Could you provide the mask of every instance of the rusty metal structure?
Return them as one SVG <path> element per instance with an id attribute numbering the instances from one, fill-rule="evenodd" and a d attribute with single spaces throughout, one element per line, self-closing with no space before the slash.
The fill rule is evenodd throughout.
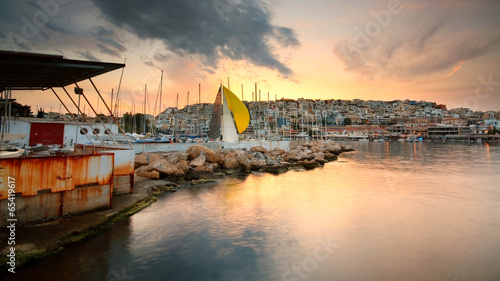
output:
<path id="1" fill-rule="evenodd" d="M 10 214 L 8 202 L 15 202 L 15 216 L 19 224 L 57 218 L 63 216 L 111 207 L 113 195 L 132 192 L 134 179 L 134 159 L 135 153 L 131 144 L 129 149 L 119 148 L 115 141 L 115 147 L 110 147 L 103 144 L 98 146 L 75 144 L 73 154 L 56 156 L 26 156 L 11 158 L 0 158 L 0 196 L 1 226 L 6 225 Z M 51 90 L 71 116 L 74 116 L 57 94 L 56 89 L 62 89 L 77 108 L 77 115 L 82 113 L 80 108 L 69 95 L 65 87 L 75 84 L 75 93 L 84 97 L 89 106 L 94 110 L 87 97 L 79 89 L 78 82 L 88 79 L 119 128 L 124 133 L 112 112 L 101 95 L 91 78 L 124 67 L 123 64 L 83 61 L 66 59 L 61 56 L 4 51 L 0 51 L 0 91 L 9 99 L 12 90 Z M 14 192 L 9 184 L 10 179 L 15 179 Z"/>

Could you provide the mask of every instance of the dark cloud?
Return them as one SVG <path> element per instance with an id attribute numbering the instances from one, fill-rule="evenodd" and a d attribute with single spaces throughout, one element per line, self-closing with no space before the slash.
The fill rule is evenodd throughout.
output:
<path id="1" fill-rule="evenodd" d="M 210 68 L 215 68 L 221 58 L 229 58 L 233 60 L 247 60 L 256 65 L 277 70 L 285 77 L 291 76 L 294 72 L 278 59 L 277 55 L 273 51 L 272 39 L 278 41 L 281 46 L 292 47 L 300 45 L 293 30 L 285 27 L 275 26 L 271 23 L 271 13 L 265 4 L 256 0 L 249 1 L 215 0 L 200 1 L 196 0 L 146 0 L 142 1 L 126 0 L 117 2 L 102 0 L 92 0 L 96 7 L 100 9 L 104 16 L 117 26 L 123 27 L 145 39 L 161 39 L 171 51 L 181 55 L 192 54 L 201 56 L 204 65 Z"/>
<path id="2" fill-rule="evenodd" d="M 75 55 L 76 54 L 85 59 L 91 61 L 100 61 L 100 60 L 88 51 L 75 51 Z"/>
<path id="3" fill-rule="evenodd" d="M 284 47 L 296 46 L 300 45 L 300 43 L 296 37 L 295 31 L 289 28 L 283 27 L 275 27 L 274 34 L 279 43 Z"/>
<path id="4" fill-rule="evenodd" d="M 403 32 L 384 32 L 374 37 L 365 37 L 367 44 L 359 44 L 364 40 L 357 38 L 358 42 L 352 39 L 340 41 L 335 44 L 333 49 L 335 54 L 344 65 L 346 71 L 357 73 L 369 78 L 382 77 L 394 77 L 407 78 L 451 69 L 462 61 L 472 59 L 497 49 L 500 45 L 500 34 L 496 33 L 480 40 L 477 38 L 466 40 L 449 32 L 443 28 L 445 22 L 436 22 L 432 24 L 424 24 L 412 29 L 407 29 Z"/>
<path id="5" fill-rule="evenodd" d="M 107 29 L 102 26 L 96 26 L 90 29 L 90 34 L 98 41 L 97 46 L 100 50 L 103 53 L 118 57 L 120 56 L 120 53 L 126 51 L 126 48 L 122 45 L 121 41 L 118 36 L 113 30 Z"/>
<path id="6" fill-rule="evenodd" d="M 158 53 L 154 55 L 154 60 L 158 61 L 160 62 L 165 61 L 170 58 L 169 57 L 169 56 L 164 55 L 159 53 Z"/>

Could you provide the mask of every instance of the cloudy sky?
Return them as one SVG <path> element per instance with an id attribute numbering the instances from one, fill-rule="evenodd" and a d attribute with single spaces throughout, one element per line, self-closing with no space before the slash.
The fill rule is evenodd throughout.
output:
<path id="1" fill-rule="evenodd" d="M 291 0 L 244 1 L 240 0 L 124 0 L 118 1 L 96 0 L 58 0 L 18 1 L 0 0 L 0 49 L 28 52 L 59 54 L 71 59 L 126 63 L 120 90 L 120 99 L 129 111 L 134 103 L 137 111 L 142 110 L 145 83 L 152 114 L 163 69 L 162 107 L 174 106 L 179 93 L 178 107 L 198 102 L 198 90 L 201 83 L 201 102 L 213 102 L 220 82 L 226 84 L 229 76 L 231 89 L 239 96 L 243 85 L 243 99 L 251 101 L 256 82 L 263 100 L 278 98 L 347 99 L 385 100 L 402 99 L 435 101 L 451 107 L 467 107 L 477 110 L 500 110 L 500 1 L 496 0 L 313 0 L 309 1 Z M 16 92 L 13 96 L 23 103 L 59 111 L 59 105 L 51 93 L 47 92 Z M 102 93 L 108 97 L 118 89 L 121 71 L 113 71 L 94 80 Z M 82 83 L 82 87 L 91 95 L 90 84 Z"/>

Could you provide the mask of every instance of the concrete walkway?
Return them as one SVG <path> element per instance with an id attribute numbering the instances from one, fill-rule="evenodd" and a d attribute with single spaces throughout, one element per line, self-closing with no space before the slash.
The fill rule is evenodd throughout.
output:
<path id="1" fill-rule="evenodd" d="M 104 228 L 108 227 L 114 222 L 118 220 L 131 215 L 148 206 L 157 199 L 150 194 L 155 191 L 175 190 L 176 184 L 168 181 L 154 180 L 147 179 L 135 176 L 133 193 L 117 195 L 113 197 L 112 208 L 108 209 L 61 218 L 54 220 L 21 226 L 16 226 L 15 233 L 15 246 L 10 246 L 7 244 L 9 232 L 7 228 L 0 229 L 0 245 L 2 250 L 0 260 L 1 263 L 0 268 L 3 272 L 7 267 L 7 259 L 6 255 L 10 253 L 10 247 L 15 247 L 16 259 L 17 264 L 16 269 L 27 262 L 40 259 L 55 252 L 62 247 L 82 240 L 89 236 L 97 233 Z"/>

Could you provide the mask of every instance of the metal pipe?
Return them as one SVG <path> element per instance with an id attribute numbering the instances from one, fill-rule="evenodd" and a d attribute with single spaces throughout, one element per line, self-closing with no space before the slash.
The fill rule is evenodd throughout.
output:
<path id="1" fill-rule="evenodd" d="M 80 108 L 71 97 L 67 90 L 66 91 L 65 87 L 62 87 L 62 88 L 65 92 L 74 105 L 76 106 L 79 114 L 82 114 L 82 116 L 84 120 L 94 132 L 94 129 L 92 125 L 88 122 L 87 118 L 84 117 Z M 104 142 L 96 135 L 99 141 L 104 145 Z M 76 146 L 76 143 L 75 144 Z"/>
<path id="2" fill-rule="evenodd" d="M 127 141 L 127 142 L 131 148 L 131 149 L 135 149 L 134 148 L 126 136 L 125 133 L 122 128 L 119 124 L 117 120 L 113 114 L 105 101 L 95 85 L 91 79 L 90 77 L 89 80 L 93 86 L 101 100 L 102 101 L 113 118 L 113 119 L 117 125 L 120 130 Z"/>
<path id="3" fill-rule="evenodd" d="M 93 111 L 97 119 L 97 112 L 96 112 L 91 104 L 83 92 L 82 91 L 81 97 L 82 95 L 89 106 L 92 111 Z M 119 147 L 112 135 L 111 132 L 107 131 L 109 132 L 109 135 L 116 147 Z M 106 133 L 107 129 L 101 119 L 101 123 Z M 95 132 L 93 129 L 93 133 L 97 136 L 98 136 Z M 76 82 L 75 84 L 79 89 L 79 87 Z"/>
<path id="4" fill-rule="evenodd" d="M 76 125 L 82 129 L 82 128 L 75 117 L 74 118 L 71 112 L 66 106 L 59 96 L 57 94 L 53 88 L 50 88 L 55 95 L 70 115 L 73 120 L 74 120 Z M 92 142 L 90 138 L 86 135 L 90 142 Z"/>

